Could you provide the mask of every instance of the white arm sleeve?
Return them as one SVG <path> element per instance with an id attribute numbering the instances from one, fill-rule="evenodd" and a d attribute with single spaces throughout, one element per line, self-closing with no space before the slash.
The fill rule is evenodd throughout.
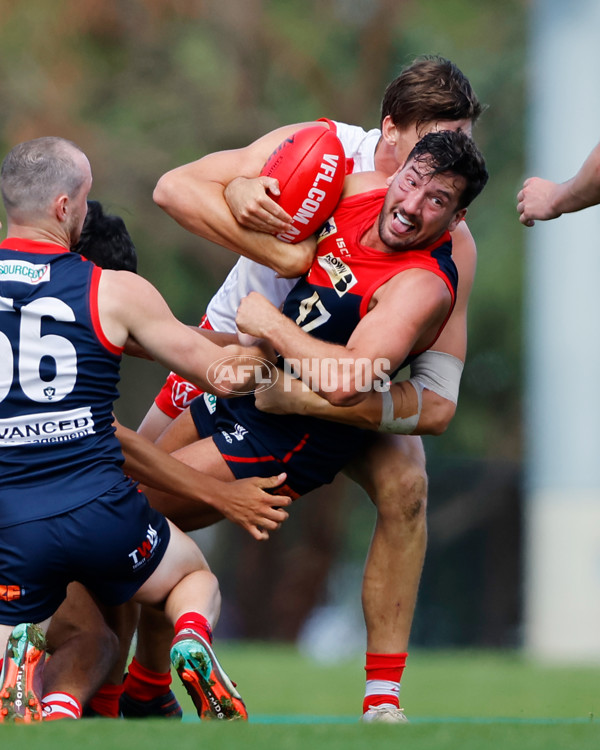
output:
<path id="1" fill-rule="evenodd" d="M 416 390 L 418 401 L 416 413 L 406 417 L 395 418 L 392 392 L 388 389 L 382 392 L 382 416 L 379 431 L 397 434 L 412 434 L 417 427 L 422 409 L 422 392 L 426 389 L 431 390 L 455 404 L 457 403 L 460 380 L 464 365 L 462 361 L 452 355 L 442 352 L 430 350 L 418 356 L 411 364 L 411 377 L 408 381 Z"/>
<path id="2" fill-rule="evenodd" d="M 409 382 L 416 380 L 420 383 L 423 389 L 431 390 L 439 395 L 455 404 L 458 400 L 459 386 L 464 364 L 461 360 L 447 353 L 433 350 L 428 350 L 416 358 L 411 364 L 411 378 Z"/>

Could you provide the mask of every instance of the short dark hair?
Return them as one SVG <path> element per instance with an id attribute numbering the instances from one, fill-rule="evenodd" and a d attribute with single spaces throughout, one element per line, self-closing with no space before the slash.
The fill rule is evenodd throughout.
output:
<path id="1" fill-rule="evenodd" d="M 467 119 L 475 122 L 482 112 L 484 108 L 478 99 L 468 79 L 455 64 L 443 57 L 434 55 L 419 56 L 391 82 L 385 90 L 381 108 L 381 124 L 388 114 L 396 127 L 403 128 L 413 124 L 418 128 L 429 122 L 445 120 L 453 121 Z"/>
<path id="2" fill-rule="evenodd" d="M 462 131 L 432 131 L 419 140 L 407 158 L 406 163 L 413 160 L 428 167 L 430 176 L 439 174 L 448 173 L 465 178 L 466 185 L 459 199 L 458 209 L 466 208 L 478 196 L 485 186 L 489 177 L 483 157 L 473 140 Z"/>
<path id="3" fill-rule="evenodd" d="M 137 255 L 135 246 L 122 218 L 116 215 L 106 214 L 100 202 L 90 199 L 87 203 L 87 213 L 79 240 L 71 249 L 104 269 L 123 270 L 137 272 Z"/>

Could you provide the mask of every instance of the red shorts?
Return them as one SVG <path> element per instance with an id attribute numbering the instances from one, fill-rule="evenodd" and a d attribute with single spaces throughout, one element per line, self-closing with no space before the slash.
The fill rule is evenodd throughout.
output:
<path id="1" fill-rule="evenodd" d="M 197 386 L 187 381 L 172 371 L 167 378 L 163 386 L 155 399 L 155 403 L 162 412 L 173 419 L 183 412 L 190 404 L 192 400 L 203 393 Z M 205 314 L 198 326 L 204 329 L 213 330 Z"/>

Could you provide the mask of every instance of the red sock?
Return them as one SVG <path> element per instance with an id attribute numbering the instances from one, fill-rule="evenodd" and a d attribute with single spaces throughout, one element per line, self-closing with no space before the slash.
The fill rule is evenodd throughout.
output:
<path id="1" fill-rule="evenodd" d="M 212 644 L 212 629 L 210 624 L 204 616 L 195 612 L 190 612 L 181 616 L 176 622 L 174 628 L 176 637 L 182 629 L 188 628 L 192 629 L 207 640 L 209 644 Z"/>
<path id="2" fill-rule="evenodd" d="M 149 669 L 140 664 L 134 656 L 129 666 L 128 671 L 124 681 L 124 691 L 131 697 L 137 700 L 148 701 L 165 694 L 169 691 L 172 679 L 170 671 L 163 673 L 156 672 Z"/>
<path id="3" fill-rule="evenodd" d="M 88 704 L 89 708 L 101 716 L 109 718 L 119 718 L 120 714 L 119 703 L 120 698 L 124 690 L 124 684 L 117 685 L 104 683 L 97 691 Z"/>
<path id="4" fill-rule="evenodd" d="M 367 711 L 370 706 L 388 704 L 399 707 L 399 694 L 401 678 L 406 664 L 407 653 L 383 654 L 367 652 L 365 669 L 367 678 L 365 696 L 363 703 L 363 713 Z"/>

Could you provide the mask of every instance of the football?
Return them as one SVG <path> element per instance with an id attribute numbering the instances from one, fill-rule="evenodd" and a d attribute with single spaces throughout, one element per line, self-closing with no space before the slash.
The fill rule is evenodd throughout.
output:
<path id="1" fill-rule="evenodd" d="M 345 155 L 341 141 L 330 129 L 318 126 L 311 126 L 300 130 L 282 142 L 265 163 L 260 175 L 276 178 L 279 182 L 280 196 L 272 198 L 293 217 L 292 228 L 276 236 L 280 239 L 290 243 L 302 241 L 320 228 L 331 215 L 341 196 L 345 174 Z"/>

